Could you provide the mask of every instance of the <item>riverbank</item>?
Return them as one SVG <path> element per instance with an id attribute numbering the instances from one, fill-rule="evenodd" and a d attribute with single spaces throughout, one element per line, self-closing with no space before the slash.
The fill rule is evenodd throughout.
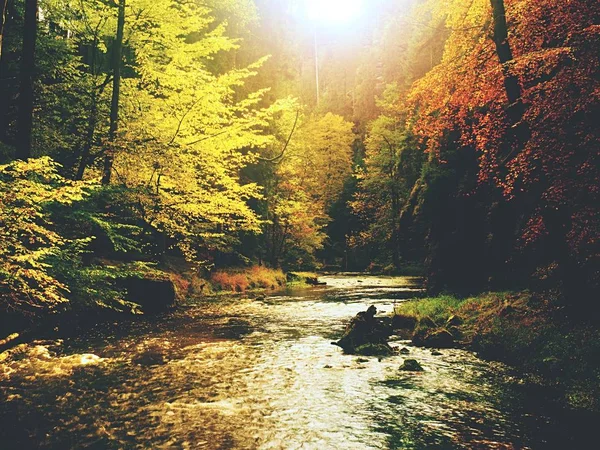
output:
<path id="1" fill-rule="evenodd" d="M 15 312 L 3 318 L 0 328 L 0 353 L 17 345 L 36 339 L 62 338 L 75 335 L 96 324 L 130 319 L 141 314 L 151 315 L 170 310 L 186 299 L 245 293 L 260 295 L 265 292 L 283 289 L 288 286 L 308 286 L 318 284 L 317 274 L 307 272 L 284 272 L 280 269 L 273 269 L 263 266 L 221 269 L 210 272 L 203 272 L 184 260 L 172 258 L 153 266 L 105 260 L 97 260 L 94 267 L 100 267 L 104 278 L 97 276 L 86 288 L 85 296 L 79 295 L 82 291 L 77 280 L 70 287 L 70 299 L 57 310 L 37 311 L 36 315 L 26 315 Z"/>
<path id="2" fill-rule="evenodd" d="M 415 345 L 431 347 L 461 347 L 476 351 L 481 358 L 507 363 L 525 374 L 522 382 L 551 391 L 557 402 L 572 409 L 600 412 L 600 333 L 595 324 L 569 318 L 564 309 L 541 297 L 525 292 L 489 293 L 463 299 L 450 296 L 443 296 L 406 302 L 396 306 L 393 321 L 402 333 L 409 333 Z"/>

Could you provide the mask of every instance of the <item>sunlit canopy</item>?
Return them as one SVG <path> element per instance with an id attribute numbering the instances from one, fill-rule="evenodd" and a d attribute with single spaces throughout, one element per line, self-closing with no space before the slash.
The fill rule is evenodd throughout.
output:
<path id="1" fill-rule="evenodd" d="M 342 24 L 351 22 L 359 16 L 363 9 L 364 0 L 306 0 L 307 15 L 312 21 L 317 22 L 335 24 Z"/>

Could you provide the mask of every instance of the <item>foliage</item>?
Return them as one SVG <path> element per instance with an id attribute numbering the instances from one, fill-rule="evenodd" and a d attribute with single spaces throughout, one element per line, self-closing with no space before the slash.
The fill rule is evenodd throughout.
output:
<path id="1" fill-rule="evenodd" d="M 48 310 L 52 311 L 68 301 L 69 288 L 50 271 L 49 257 L 56 257 L 69 248 L 76 254 L 80 254 L 85 240 L 71 240 L 64 238 L 50 218 L 48 208 L 53 204 L 69 205 L 82 200 L 86 195 L 86 184 L 66 180 L 57 173 L 59 166 L 48 157 L 43 157 L 25 162 L 17 161 L 0 166 L 0 239 L 2 243 L 0 250 L 0 302 L 3 312 L 18 312 L 34 315 Z"/>
<path id="2" fill-rule="evenodd" d="M 264 187 L 265 207 L 264 243 L 265 259 L 273 265 L 297 268 L 314 268 L 314 253 L 322 247 L 326 237 L 324 230 L 330 219 L 326 211 L 341 193 L 346 179 L 350 176 L 352 168 L 352 144 L 354 137 L 351 124 L 339 116 L 330 113 L 322 117 L 296 118 L 301 122 L 295 135 L 289 131 L 282 139 L 291 139 L 288 144 L 282 141 L 283 151 L 273 155 L 274 151 L 264 153 L 266 157 L 261 159 L 260 182 Z M 287 113 L 282 114 L 274 126 L 278 128 L 288 129 L 293 112 L 288 108 Z"/>
<path id="3" fill-rule="evenodd" d="M 357 170 L 358 185 L 354 200 L 350 204 L 353 211 L 363 221 L 363 229 L 350 238 L 350 245 L 354 247 L 369 246 L 380 246 L 380 262 L 386 262 L 385 257 L 390 258 L 396 269 L 400 269 L 400 232 L 401 234 L 400 214 L 402 206 L 407 200 L 421 170 L 423 154 L 406 123 L 406 115 L 402 106 L 397 104 L 399 96 L 397 85 L 393 84 L 387 88 L 382 99 L 377 101 L 382 113 L 369 124 L 367 136 L 365 142 L 366 149 L 363 167 Z"/>
<path id="4" fill-rule="evenodd" d="M 512 205 L 518 217 L 517 233 L 508 237 L 504 245 L 531 254 L 542 254 L 542 247 L 553 247 L 548 259 L 536 258 L 537 264 L 548 264 L 556 260 L 563 269 L 563 278 L 569 278 L 568 272 L 580 274 L 577 284 L 597 284 L 593 268 L 598 259 L 598 230 L 597 197 L 598 163 L 598 127 L 594 125 L 598 112 L 597 87 L 589 81 L 597 77 L 600 69 L 596 56 L 599 43 L 597 2 L 526 1 L 516 0 L 506 2 L 514 60 L 504 67 L 500 65 L 492 42 L 487 35 L 491 22 L 491 10 L 488 0 L 469 2 L 453 1 L 442 4 L 431 0 L 429 10 L 439 17 L 445 17 L 446 25 L 451 31 L 442 62 L 414 85 L 409 98 L 411 106 L 414 110 L 415 130 L 427 146 L 429 152 L 444 162 L 442 151 L 450 133 L 460 133 L 456 146 L 476 149 L 479 162 L 478 178 L 481 185 L 492 185 L 500 190 L 505 198 L 499 200 L 491 193 L 490 200 Z M 507 74 L 519 78 L 525 111 L 521 121 L 513 127 L 503 82 Z"/>
<path id="5" fill-rule="evenodd" d="M 459 318 L 460 323 L 458 327 L 467 345 L 484 357 L 503 361 L 516 366 L 528 373 L 531 382 L 561 387 L 559 394 L 561 403 L 573 408 L 599 411 L 600 406 L 597 400 L 599 374 L 597 368 L 596 355 L 600 348 L 600 335 L 596 326 L 591 323 L 572 322 L 564 319 L 564 310 L 551 307 L 554 302 L 546 295 L 542 297 L 525 292 L 516 293 L 505 292 L 482 294 L 478 296 L 460 299 L 452 296 L 441 296 L 406 302 L 396 306 L 394 313 L 415 318 L 419 320 L 430 319 L 442 328 L 450 317 Z"/>

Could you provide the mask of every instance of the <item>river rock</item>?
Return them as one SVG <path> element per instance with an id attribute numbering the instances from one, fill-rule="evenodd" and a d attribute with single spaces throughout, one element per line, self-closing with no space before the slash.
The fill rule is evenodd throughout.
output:
<path id="1" fill-rule="evenodd" d="M 431 330 L 424 336 L 423 346 L 427 347 L 442 348 L 453 348 L 456 344 L 453 335 L 448 331 L 444 329 L 439 329 L 437 330 Z"/>
<path id="2" fill-rule="evenodd" d="M 141 353 L 137 355 L 132 358 L 132 363 L 143 366 L 151 366 L 162 365 L 166 363 L 166 360 L 163 352 L 159 349 L 146 349 Z"/>
<path id="3" fill-rule="evenodd" d="M 155 313 L 167 310 L 175 305 L 176 297 L 175 287 L 172 281 L 167 278 L 146 278 L 135 276 L 130 276 L 125 279 L 123 284 L 127 290 L 129 300 L 140 305 L 145 313 Z"/>
<path id="4" fill-rule="evenodd" d="M 375 317 L 377 310 L 374 306 L 370 306 L 366 311 L 360 312 L 353 318 L 347 326 L 341 340 L 332 343 L 341 347 L 345 353 L 358 353 L 369 356 L 380 355 L 384 356 L 394 353 L 386 340 L 391 335 L 391 327 L 387 326 Z"/>
<path id="5" fill-rule="evenodd" d="M 240 339 L 244 336 L 253 332 L 254 331 L 253 327 L 251 323 L 245 320 L 236 318 L 230 318 L 223 327 L 215 331 L 216 336 L 228 339 Z"/>
<path id="6" fill-rule="evenodd" d="M 359 346 L 355 348 L 353 353 L 360 355 L 367 356 L 388 356 L 393 354 L 393 350 L 387 344 L 377 343 L 368 343 Z"/>
<path id="7" fill-rule="evenodd" d="M 408 348 L 404 347 L 399 350 L 400 355 L 401 354 L 409 354 L 410 352 L 410 350 Z"/>
<path id="8" fill-rule="evenodd" d="M 425 370 L 423 368 L 416 359 L 406 359 L 403 364 L 404 365 L 400 366 L 400 370 L 406 371 L 421 372 Z"/>

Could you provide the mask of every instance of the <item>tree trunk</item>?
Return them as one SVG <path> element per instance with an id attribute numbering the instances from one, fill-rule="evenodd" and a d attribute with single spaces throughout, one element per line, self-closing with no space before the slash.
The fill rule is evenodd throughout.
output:
<path id="1" fill-rule="evenodd" d="M 9 144 L 7 137 L 9 102 L 10 104 L 9 83 L 7 71 L 6 55 L 2 59 L 2 48 L 5 43 L 4 39 L 4 34 L 7 27 L 6 24 L 6 15 L 8 0 L 0 0 L 1 15 L 0 20 L 0 142 Z"/>
<path id="2" fill-rule="evenodd" d="M 507 149 L 504 153 L 503 166 L 519 152 L 523 144 L 529 138 L 529 129 L 526 123 L 522 123 L 524 112 L 524 106 L 522 102 L 522 93 L 518 77 L 510 72 L 510 64 L 513 60 L 512 50 L 508 38 L 508 30 L 504 0 L 490 0 L 493 14 L 494 30 L 493 37 L 499 62 L 502 64 L 502 68 L 504 79 L 504 86 L 508 101 L 507 114 L 510 122 L 511 130 L 507 140 Z"/>
<path id="3" fill-rule="evenodd" d="M 0 0 L 0 62 L 2 58 L 2 47 L 4 32 L 4 27 L 6 15 L 6 9 L 8 2 L 8 0 Z"/>
<path id="4" fill-rule="evenodd" d="M 490 0 L 492 8 L 494 30 L 493 37 L 499 61 L 502 65 L 505 92 L 508 100 L 507 113 L 509 129 L 499 152 L 500 164 L 500 169 L 506 172 L 506 164 L 522 151 L 529 137 L 529 128 L 527 123 L 523 122 L 524 108 L 520 84 L 517 76 L 511 73 L 510 64 L 513 60 L 512 50 L 508 38 L 508 30 L 504 0 Z M 496 191 L 497 199 L 490 211 L 490 222 L 492 239 L 489 246 L 491 281 L 491 287 L 495 289 L 501 289 L 512 283 L 511 267 L 508 263 L 512 256 L 520 206 L 515 199 L 506 202 L 501 192 Z"/>
<path id="5" fill-rule="evenodd" d="M 109 139 L 109 147 L 106 152 L 104 160 L 104 166 L 103 171 L 102 184 L 107 185 L 110 183 L 114 154 L 114 150 L 113 145 L 117 135 L 118 127 L 119 102 L 121 74 L 122 52 L 123 39 L 125 19 L 125 0 L 120 0 L 119 6 L 117 28 L 117 32 L 113 50 L 113 84 L 110 116 Z"/>
<path id="6" fill-rule="evenodd" d="M 22 59 L 21 64 L 18 119 L 18 132 L 16 154 L 16 158 L 26 160 L 31 156 L 34 93 L 33 86 L 35 67 L 35 48 L 37 33 L 37 22 L 38 0 L 25 0 L 25 12 L 23 34 Z"/>
<path id="7" fill-rule="evenodd" d="M 75 180 L 82 180 L 89 160 L 91 147 L 92 148 L 97 121 L 98 111 L 98 102 L 97 95 L 95 92 L 92 101 L 90 115 L 88 121 L 86 135 L 86 140 L 82 152 Z"/>

